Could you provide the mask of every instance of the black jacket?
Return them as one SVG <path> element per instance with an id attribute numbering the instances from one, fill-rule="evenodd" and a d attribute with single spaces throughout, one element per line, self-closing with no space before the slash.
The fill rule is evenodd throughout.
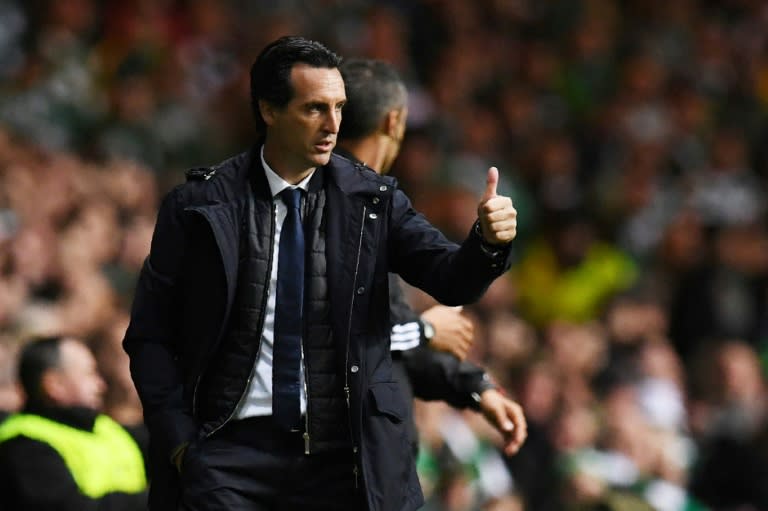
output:
<path id="1" fill-rule="evenodd" d="M 71 473 L 60 454 L 52 447 L 46 443 L 23 436 L 19 436 L 0 443 L 0 509 L 6 510 L 45 511 L 140 511 L 146 508 L 147 493 L 130 494 L 124 493 L 110 493 L 98 499 L 92 498 L 81 493 Z M 23 412 L 38 415 L 62 424 L 86 431 L 92 431 L 98 412 L 84 408 L 68 408 L 30 407 Z M 146 447 L 140 430 L 130 431 L 140 448 Z"/>
<path id="2" fill-rule="evenodd" d="M 451 242 L 418 214 L 392 178 L 384 177 L 334 154 L 324 171 L 327 197 L 326 226 L 326 251 L 332 332 L 346 347 L 346 379 L 350 389 L 350 420 L 355 454 L 365 485 L 370 510 L 402 511 L 417 509 L 423 501 L 403 422 L 408 408 L 392 375 L 389 335 L 390 330 L 388 272 L 393 271 L 449 306 L 475 302 L 510 264 L 508 251 L 493 259 L 480 249 L 480 238 L 472 232 L 461 247 Z M 151 435 L 152 487 L 151 505 L 156 509 L 169 509 L 179 488 L 169 460 L 174 447 L 196 438 L 201 429 L 192 406 L 197 378 L 222 337 L 232 306 L 235 289 L 242 218 L 249 191 L 248 172 L 262 172 L 256 149 L 235 157 L 214 168 L 198 171 L 199 178 L 176 187 L 162 202 L 149 255 L 140 276 L 124 346 L 130 357 L 132 375 L 144 407 L 145 419 Z M 265 203 L 256 191 L 256 214 L 271 214 L 271 198 Z"/>

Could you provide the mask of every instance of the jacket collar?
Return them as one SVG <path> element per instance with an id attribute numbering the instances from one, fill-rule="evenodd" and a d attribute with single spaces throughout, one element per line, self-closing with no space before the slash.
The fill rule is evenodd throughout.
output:
<path id="1" fill-rule="evenodd" d="M 359 159 L 351 152 L 339 146 L 334 149 L 334 153 L 337 155 L 347 159 L 353 164 L 357 166 L 365 166 L 365 163 Z"/>
<path id="2" fill-rule="evenodd" d="M 247 151 L 228 159 L 213 167 L 216 175 L 206 183 L 210 188 L 206 195 L 212 199 L 207 205 L 200 205 L 196 208 L 206 208 L 228 202 L 241 204 L 247 200 L 247 193 L 252 192 L 256 200 L 271 201 L 270 188 L 263 169 L 259 152 L 263 141 L 259 140 Z M 379 175 L 343 149 L 338 149 L 331 157 L 327 165 L 318 169 L 323 174 L 345 194 L 350 195 L 359 194 L 372 195 L 380 195 L 391 190 L 395 180 L 389 177 Z M 322 179 L 311 179 L 310 192 L 318 180 L 322 184 Z"/>
<path id="3" fill-rule="evenodd" d="M 258 141 L 249 150 L 225 161 L 216 166 L 217 176 L 208 182 L 218 188 L 215 192 L 219 203 L 224 196 L 227 202 L 231 201 L 235 202 L 246 199 L 249 188 L 245 183 L 250 183 L 250 188 L 257 200 L 271 200 L 270 189 L 260 159 L 260 148 L 263 141 Z M 381 192 L 391 190 L 394 179 L 380 176 L 342 148 L 332 154 L 328 164 L 318 169 L 345 194 L 381 194 Z M 323 181 L 313 179 L 310 183 L 310 191 L 312 191 L 313 181 Z M 382 191 L 382 185 L 387 187 Z"/>
<path id="4" fill-rule="evenodd" d="M 391 192 L 394 182 L 392 178 L 379 175 L 358 160 L 348 157 L 345 151 L 333 153 L 327 167 L 329 176 L 342 192 L 349 195 L 358 194 L 372 195 L 371 194 L 379 195 L 383 192 Z"/>

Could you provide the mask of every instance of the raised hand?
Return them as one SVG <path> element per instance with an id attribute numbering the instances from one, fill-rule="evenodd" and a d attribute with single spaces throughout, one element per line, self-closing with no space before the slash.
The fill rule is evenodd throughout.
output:
<path id="1" fill-rule="evenodd" d="M 497 245 L 507 244 L 515 238 L 517 223 L 516 219 L 517 213 L 510 198 L 497 195 L 497 188 L 499 177 L 498 169 L 492 166 L 488 171 L 485 190 L 478 207 L 478 214 L 482 235 L 485 241 L 490 244 Z"/>

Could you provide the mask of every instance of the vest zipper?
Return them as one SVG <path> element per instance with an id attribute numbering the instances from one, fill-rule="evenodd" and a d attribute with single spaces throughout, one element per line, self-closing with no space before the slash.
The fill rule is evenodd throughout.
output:
<path id="1" fill-rule="evenodd" d="M 305 429 L 302 435 L 304 443 L 304 455 L 310 455 L 310 436 L 309 432 L 310 414 L 310 400 L 309 385 L 308 381 L 309 377 L 309 369 L 307 364 L 307 360 L 305 356 L 305 348 L 304 343 L 306 339 L 306 322 L 303 320 L 301 343 L 301 360 L 304 371 L 304 380 L 303 385 L 306 398 L 305 423 Z M 308 200 L 305 199 L 301 204 L 302 224 L 309 214 L 308 209 Z M 306 263 L 305 265 L 305 284 L 306 282 Z M 313 247 L 309 247 L 310 254 Z M 305 264 L 306 262 L 306 250 L 305 252 Z M 306 299 L 303 301 L 306 303 Z"/>
<path id="2" fill-rule="evenodd" d="M 345 384 L 344 389 L 347 407 L 350 435 L 353 430 L 352 426 L 351 403 L 349 380 L 350 369 L 349 364 L 351 340 L 351 333 L 352 321 L 360 263 L 364 233 L 367 208 L 364 204 L 362 213 L 361 226 L 359 236 L 355 268 L 353 279 L 352 293 L 348 318 L 348 328 L 346 342 L 345 367 Z M 356 454 L 357 450 L 353 440 L 353 473 L 355 481 L 355 488 L 359 489 L 358 480 L 358 475 L 359 471 L 358 467 Z"/>
<path id="3" fill-rule="evenodd" d="M 304 351 L 304 342 L 305 336 L 302 334 L 301 351 L 302 364 L 304 367 L 304 380 L 303 384 L 306 397 L 305 427 L 305 430 L 302 435 L 304 442 L 304 454 L 309 456 L 310 452 L 309 418 L 309 399 L 308 378 L 309 374 Z"/>
<path id="4" fill-rule="evenodd" d="M 211 436 L 227 424 L 233 418 L 245 396 L 253 378 L 254 370 L 253 365 L 260 355 L 261 347 L 261 333 L 263 329 L 265 312 L 269 289 L 269 285 L 265 285 L 262 300 L 262 304 L 258 328 L 257 331 L 259 335 L 257 351 L 251 362 L 251 369 L 245 385 L 237 402 L 228 416 L 221 424 L 205 435 L 205 439 Z M 276 212 L 272 217 L 270 225 L 270 248 L 267 267 L 271 270 L 273 262 L 274 244 L 274 237 L 276 226 Z M 195 388 L 193 394 L 193 413 L 196 400 L 197 388 L 204 372 L 202 370 L 198 376 Z"/>

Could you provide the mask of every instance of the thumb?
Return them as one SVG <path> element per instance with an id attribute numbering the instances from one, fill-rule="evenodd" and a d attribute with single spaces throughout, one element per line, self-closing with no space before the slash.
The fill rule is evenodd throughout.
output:
<path id="1" fill-rule="evenodd" d="M 497 187 L 499 176 L 498 169 L 495 167 L 490 167 L 488 170 L 486 182 L 486 187 L 481 201 L 484 202 L 491 198 L 496 197 L 497 193 Z"/>

